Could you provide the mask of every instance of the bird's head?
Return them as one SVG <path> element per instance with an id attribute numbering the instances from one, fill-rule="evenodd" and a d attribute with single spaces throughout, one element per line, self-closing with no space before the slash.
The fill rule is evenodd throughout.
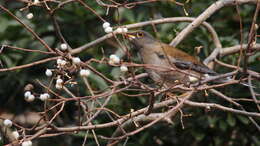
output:
<path id="1" fill-rule="evenodd" d="M 132 43 L 138 48 L 142 48 L 146 45 L 150 45 L 156 41 L 153 37 L 152 35 L 147 32 L 140 30 L 139 31 L 131 32 L 125 34 L 125 35 L 130 41 Z"/>

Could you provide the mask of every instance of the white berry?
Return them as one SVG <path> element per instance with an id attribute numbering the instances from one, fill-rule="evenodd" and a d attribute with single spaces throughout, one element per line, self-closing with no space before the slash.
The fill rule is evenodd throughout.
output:
<path id="1" fill-rule="evenodd" d="M 191 76 L 189 76 L 189 80 L 190 82 L 194 82 L 198 81 L 198 78 Z"/>
<path id="2" fill-rule="evenodd" d="M 39 98 L 40 98 L 40 100 L 44 101 L 48 99 L 49 99 L 50 95 L 47 93 L 43 93 L 45 94 L 41 94 Z"/>
<path id="3" fill-rule="evenodd" d="M 12 121 L 8 119 L 5 119 L 3 123 L 5 127 L 11 127 L 12 125 Z"/>
<path id="4" fill-rule="evenodd" d="M 24 141 L 22 144 L 22 146 L 32 146 L 32 142 L 30 141 Z"/>
<path id="5" fill-rule="evenodd" d="M 67 62 L 65 60 L 61 60 L 60 65 L 61 66 L 65 66 Z"/>
<path id="6" fill-rule="evenodd" d="M 32 94 L 31 93 L 30 91 L 26 91 L 24 94 L 24 97 L 28 97 Z"/>
<path id="7" fill-rule="evenodd" d="M 127 72 L 128 71 L 128 67 L 124 65 L 122 65 L 121 67 L 120 65 L 120 70 L 123 72 Z"/>
<path id="8" fill-rule="evenodd" d="M 60 84 L 56 84 L 55 87 L 57 89 L 62 89 L 62 85 Z"/>
<path id="9" fill-rule="evenodd" d="M 67 62 L 65 60 L 61 59 L 57 59 L 57 64 L 60 68 L 60 66 L 65 66 Z"/>
<path id="10" fill-rule="evenodd" d="M 44 95 L 48 98 L 50 98 L 50 95 L 48 93 L 44 93 Z"/>
<path id="11" fill-rule="evenodd" d="M 50 69 L 46 69 L 45 73 L 47 77 L 48 75 L 48 77 L 52 76 L 52 71 Z"/>
<path id="12" fill-rule="evenodd" d="M 65 49 L 66 51 L 68 47 L 67 44 L 63 43 L 60 45 L 61 50 L 65 51 Z"/>
<path id="13" fill-rule="evenodd" d="M 75 64 L 80 64 L 81 61 L 79 57 L 74 57 L 73 59 L 72 57 L 72 62 Z"/>
<path id="14" fill-rule="evenodd" d="M 116 64 L 120 63 L 120 59 L 121 58 L 117 57 L 113 59 L 113 62 Z"/>
<path id="15" fill-rule="evenodd" d="M 110 64 L 114 64 L 114 61 L 110 60 L 109 61 L 108 63 Z"/>
<path id="16" fill-rule="evenodd" d="M 120 58 L 114 54 L 110 55 L 109 59 L 110 57 L 109 63 L 112 64 L 116 64 L 120 63 Z"/>
<path id="17" fill-rule="evenodd" d="M 15 139 L 18 139 L 19 137 L 19 133 L 17 131 L 13 131 L 12 134 Z"/>
<path id="18" fill-rule="evenodd" d="M 90 74 L 90 70 L 86 69 L 81 69 L 80 71 L 80 75 L 84 77 L 88 77 Z"/>
<path id="19" fill-rule="evenodd" d="M 32 19 L 34 17 L 33 13 L 30 13 L 26 15 L 27 19 Z"/>
<path id="20" fill-rule="evenodd" d="M 114 54 L 113 54 L 108 57 L 111 59 L 117 58 L 118 57 Z"/>
<path id="21" fill-rule="evenodd" d="M 120 58 L 114 54 L 113 54 L 109 56 L 110 62 L 114 64 L 116 64 L 120 63 Z"/>
<path id="22" fill-rule="evenodd" d="M 210 77 L 209 74 L 204 74 L 205 77 L 208 78 Z"/>
<path id="23" fill-rule="evenodd" d="M 34 101 L 35 97 L 32 93 L 30 96 L 29 94 L 29 96 L 24 98 L 27 102 L 31 102 Z"/>
<path id="24" fill-rule="evenodd" d="M 113 30 L 113 28 L 111 27 L 106 27 L 105 30 L 106 33 L 111 33 Z"/>
<path id="25" fill-rule="evenodd" d="M 104 29 L 108 27 L 110 27 L 110 23 L 106 22 L 104 24 L 103 22 L 103 27 Z"/>
<path id="26" fill-rule="evenodd" d="M 33 0 L 35 1 L 32 3 L 37 4 L 39 3 L 39 0 Z"/>
<path id="27" fill-rule="evenodd" d="M 63 82 L 63 80 L 61 79 L 57 79 L 56 82 L 56 84 L 62 84 Z"/>
<path id="28" fill-rule="evenodd" d="M 123 28 L 120 28 L 120 27 L 116 29 L 115 32 L 118 33 L 123 33 Z"/>
<path id="29" fill-rule="evenodd" d="M 123 32 L 125 33 L 128 32 L 128 28 L 124 27 L 126 28 L 123 28 Z"/>
<path id="30" fill-rule="evenodd" d="M 60 59 L 57 59 L 56 63 L 59 65 L 60 63 L 61 65 L 62 59 L 58 58 Z"/>

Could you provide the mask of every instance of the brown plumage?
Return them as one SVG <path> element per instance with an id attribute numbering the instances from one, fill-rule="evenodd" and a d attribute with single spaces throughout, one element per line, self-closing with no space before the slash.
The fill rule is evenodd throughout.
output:
<path id="1" fill-rule="evenodd" d="M 163 82 L 167 85 L 172 85 L 178 83 L 182 83 L 186 84 L 195 81 L 208 75 L 216 75 L 216 72 L 210 69 L 194 57 L 178 49 L 156 40 L 153 36 L 148 33 L 144 31 L 136 31 L 138 32 L 128 33 L 126 35 L 130 40 L 131 43 L 138 49 L 143 62 L 145 64 L 156 66 L 156 68 L 148 68 L 146 69 L 152 79 L 157 82 Z M 177 70 L 171 70 L 175 67 Z M 177 69 L 184 71 L 183 73 Z"/>

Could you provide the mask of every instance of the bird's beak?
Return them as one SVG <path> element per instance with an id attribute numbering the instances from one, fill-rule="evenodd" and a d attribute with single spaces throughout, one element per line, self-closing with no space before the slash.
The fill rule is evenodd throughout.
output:
<path id="1" fill-rule="evenodd" d="M 126 33 L 125 36 L 130 39 L 135 39 L 137 37 L 132 33 Z"/>

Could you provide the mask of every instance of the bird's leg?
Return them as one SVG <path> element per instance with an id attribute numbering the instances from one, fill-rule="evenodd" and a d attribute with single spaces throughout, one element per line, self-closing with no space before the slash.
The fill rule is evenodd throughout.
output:
<path id="1" fill-rule="evenodd" d="M 165 84 L 165 80 L 161 81 L 157 82 L 157 83 L 159 87 L 159 89 L 163 88 L 164 84 Z"/>
<path id="2" fill-rule="evenodd" d="M 125 79 L 126 78 L 122 76 L 118 77 L 124 82 L 124 85 L 127 85 L 129 82 Z"/>
<path id="3" fill-rule="evenodd" d="M 198 85 L 196 86 L 202 85 L 201 80 L 202 82 L 202 75 L 199 76 Z"/>
<path id="4" fill-rule="evenodd" d="M 151 92 L 151 94 L 149 98 L 149 106 L 146 112 L 145 113 L 146 116 L 150 114 L 152 112 L 155 100 L 155 97 L 154 92 Z"/>
<path id="5" fill-rule="evenodd" d="M 191 83 L 191 87 L 197 87 L 203 84 L 201 83 L 203 82 L 201 82 L 203 78 L 202 79 L 202 75 L 200 75 L 198 81 L 192 84 Z"/>

